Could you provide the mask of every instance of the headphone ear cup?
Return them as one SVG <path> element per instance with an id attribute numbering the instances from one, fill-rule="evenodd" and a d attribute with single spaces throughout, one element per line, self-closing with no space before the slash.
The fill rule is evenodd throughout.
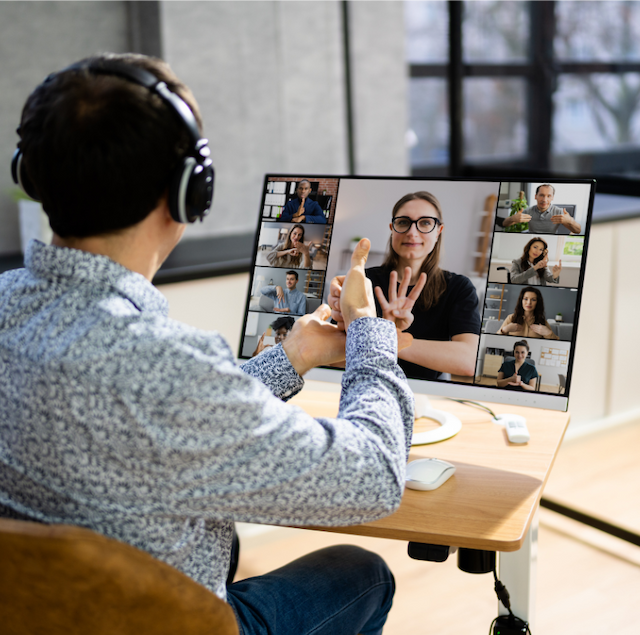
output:
<path id="1" fill-rule="evenodd" d="M 214 170 L 210 160 L 206 160 L 202 163 L 198 163 L 194 157 L 187 156 L 179 164 L 175 170 L 170 181 L 169 192 L 169 207 L 172 218 L 181 223 L 192 223 L 205 217 L 209 210 L 211 204 L 213 192 Z"/>
<path id="2" fill-rule="evenodd" d="M 17 148 L 13 155 L 11 165 L 11 172 L 14 183 L 18 184 L 23 191 L 31 198 L 36 201 L 40 200 L 32 183 L 27 175 L 22 162 L 23 155 L 20 148 Z"/>

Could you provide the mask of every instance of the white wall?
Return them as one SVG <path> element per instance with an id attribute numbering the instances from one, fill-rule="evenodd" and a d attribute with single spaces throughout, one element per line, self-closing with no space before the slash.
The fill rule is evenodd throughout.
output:
<path id="1" fill-rule="evenodd" d="M 2 65 L 0 76 L 0 154 L 2 161 L 0 172 L 0 254 L 20 253 L 20 243 L 17 204 L 11 199 L 11 191 L 15 188 L 10 173 L 10 160 L 18 140 L 15 130 L 18 126 L 23 105 L 30 92 L 49 74 L 85 57 L 100 51 L 125 52 L 128 46 L 126 2 L 55 2 L 0 2 L 0 58 Z"/>

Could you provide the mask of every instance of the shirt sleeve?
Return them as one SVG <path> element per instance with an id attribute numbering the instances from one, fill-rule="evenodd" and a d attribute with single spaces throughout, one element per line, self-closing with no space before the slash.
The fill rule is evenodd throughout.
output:
<path id="1" fill-rule="evenodd" d="M 528 280 L 534 276 L 537 276 L 536 270 L 531 267 L 528 269 L 523 271 L 520 264 L 517 260 L 513 260 L 511 270 L 511 278 L 510 280 L 512 284 L 526 284 Z"/>
<path id="2" fill-rule="evenodd" d="M 261 294 L 273 299 L 277 299 L 276 289 L 275 285 L 269 285 L 265 286 L 260 289 Z"/>
<path id="3" fill-rule="evenodd" d="M 282 250 L 285 244 L 282 243 L 278 243 L 272 251 L 267 254 L 267 260 L 271 266 L 279 266 L 279 262 L 282 258 L 277 255 L 278 251 Z"/>
<path id="4" fill-rule="evenodd" d="M 153 465 L 153 476 L 143 496 L 130 491 L 128 513 L 173 515 L 217 521 L 226 520 L 289 525 L 345 525 L 363 523 L 389 514 L 398 507 L 404 488 L 405 469 L 413 422 L 413 395 L 397 362 L 397 336 L 392 323 L 378 318 L 362 318 L 351 324 L 347 334 L 346 368 L 337 418 L 313 418 L 295 405 L 284 403 L 279 397 L 302 385 L 279 345 L 238 367 L 224 341 L 221 348 L 173 338 L 161 353 L 156 345 L 153 360 L 146 359 L 144 412 L 140 410 L 140 398 L 131 387 L 129 364 L 123 372 L 119 399 L 129 414 L 134 413 L 136 422 L 127 428 L 143 436 L 143 443 L 128 437 L 137 466 Z M 110 509 L 120 504 L 118 492 L 107 492 L 105 505 Z"/>
<path id="5" fill-rule="evenodd" d="M 290 222 L 294 214 L 297 209 L 297 203 L 296 205 L 298 199 L 292 199 L 285 204 L 283 211 L 281 215 L 278 219 L 278 221 L 285 222 Z"/>
<path id="6" fill-rule="evenodd" d="M 452 290 L 452 296 L 451 307 L 449 313 L 449 337 L 465 333 L 480 334 L 481 326 L 480 315 L 478 309 L 478 297 L 475 288 L 469 279 L 459 274 L 455 283 L 455 290 Z"/>
<path id="7" fill-rule="evenodd" d="M 310 201 L 311 205 L 310 209 L 307 211 L 305 211 L 305 222 L 312 224 L 326 224 L 327 220 L 319 204 L 315 201 Z"/>

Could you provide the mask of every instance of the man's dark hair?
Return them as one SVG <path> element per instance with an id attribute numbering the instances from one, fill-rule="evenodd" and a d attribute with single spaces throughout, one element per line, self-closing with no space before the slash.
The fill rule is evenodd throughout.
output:
<path id="1" fill-rule="evenodd" d="M 24 168 L 40 199 L 54 232 L 62 237 L 84 237 L 110 233 L 132 226 L 144 219 L 156 206 L 167 189 L 171 172 L 189 148 L 190 136 L 184 125 L 168 105 L 155 93 L 140 85 L 114 75 L 95 74 L 84 68 L 60 72 L 38 86 L 28 98 L 23 110 L 19 131 Z M 189 105 L 200 127 L 202 123 L 196 102 L 188 88 L 181 83 L 165 62 L 156 58 L 133 54 L 105 54 L 83 60 L 88 64 L 101 59 L 116 60 L 143 68 L 163 81 Z"/>
<path id="2" fill-rule="evenodd" d="M 286 275 L 291 275 L 295 276 L 296 280 L 300 279 L 299 278 L 298 273 L 295 271 L 291 270 L 286 272 Z"/>
<path id="3" fill-rule="evenodd" d="M 293 328 L 295 321 L 293 317 L 283 316 L 278 318 L 273 322 L 270 325 L 273 330 L 276 331 L 281 328 L 285 327 L 289 332 Z"/>

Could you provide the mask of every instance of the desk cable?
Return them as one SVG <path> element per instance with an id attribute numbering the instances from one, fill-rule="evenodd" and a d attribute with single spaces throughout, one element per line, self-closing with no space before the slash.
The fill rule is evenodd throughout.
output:
<path id="1" fill-rule="evenodd" d="M 483 410 L 487 412 L 495 419 L 497 419 L 497 415 L 490 408 L 483 404 L 470 400 L 451 398 L 446 399 L 469 406 L 478 408 Z"/>
<path id="2" fill-rule="evenodd" d="M 511 608 L 509 592 L 503 583 L 498 579 L 495 564 L 492 571 L 494 578 L 494 588 L 498 599 L 508 611 L 508 615 L 497 616 L 490 625 L 489 635 L 531 635 L 531 631 L 527 622 L 515 616 Z M 488 413 L 496 420 L 497 415 L 487 406 L 478 402 L 462 399 L 448 398 L 449 400 L 480 409 Z"/>
<path id="3" fill-rule="evenodd" d="M 513 614 L 510 604 L 510 597 L 508 591 L 503 583 L 498 579 L 496 569 L 494 564 L 493 573 L 495 583 L 494 588 L 498 599 L 508 611 L 508 615 L 502 615 L 494 619 L 490 626 L 489 635 L 493 632 L 493 635 L 532 635 L 527 622 Z"/>

